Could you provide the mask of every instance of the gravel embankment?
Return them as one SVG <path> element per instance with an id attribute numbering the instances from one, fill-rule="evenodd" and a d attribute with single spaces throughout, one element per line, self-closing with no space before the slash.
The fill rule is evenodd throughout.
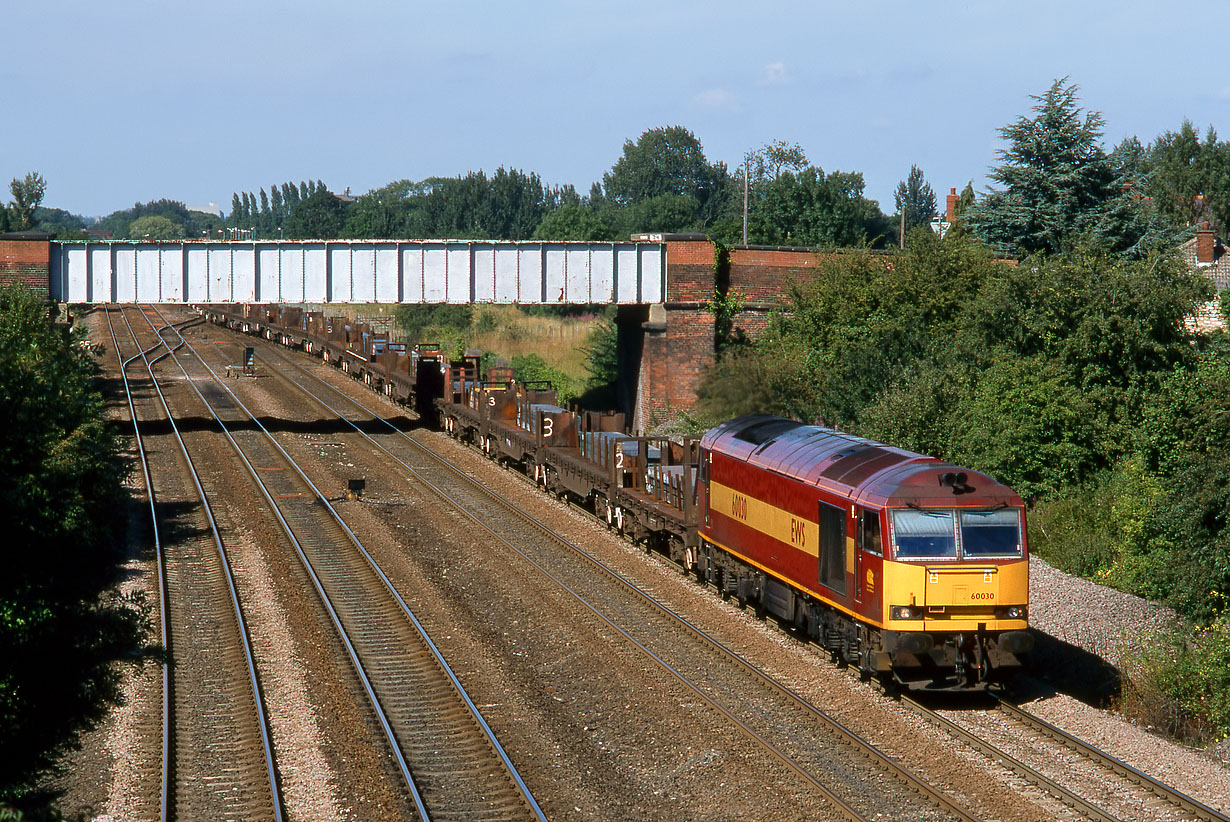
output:
<path id="1" fill-rule="evenodd" d="M 1174 743 L 1108 709 L 1094 706 L 1114 702 L 1109 689 L 1116 684 L 1130 651 L 1176 621 L 1175 612 L 1151 602 L 1065 573 L 1034 556 L 1031 563 L 1030 618 L 1040 639 L 1033 666 L 1043 682 L 1025 707 L 1038 716 L 1224 813 L 1230 806 L 1230 746 L 1225 742 L 1201 751 Z"/>

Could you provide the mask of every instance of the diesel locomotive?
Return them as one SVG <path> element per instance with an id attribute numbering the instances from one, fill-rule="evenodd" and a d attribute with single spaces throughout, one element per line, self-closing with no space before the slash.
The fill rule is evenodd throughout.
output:
<path id="1" fill-rule="evenodd" d="M 541 488 L 582 505 L 627 538 L 666 555 L 725 597 L 755 609 L 828 650 L 835 658 L 888 685 L 931 690 L 980 688 L 1009 680 L 1034 644 L 1028 628 L 1028 552 L 1023 501 L 992 477 L 926 456 L 834 430 L 769 415 L 749 415 L 720 424 L 697 438 L 636 437 L 625 434 L 622 415 L 574 411 L 560 406 L 550 386 L 518 382 L 507 367 L 480 373 L 478 357 L 448 361 L 435 346 L 404 346 L 355 322 L 277 306 L 205 308 L 207 319 L 314 354 L 396 401 L 416 408 L 424 421 L 525 474 Z"/>

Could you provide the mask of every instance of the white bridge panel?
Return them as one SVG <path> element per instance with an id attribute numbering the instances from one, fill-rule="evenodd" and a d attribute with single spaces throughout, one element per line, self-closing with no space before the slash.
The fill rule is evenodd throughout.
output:
<path id="1" fill-rule="evenodd" d="M 327 302 L 329 293 L 327 244 L 322 243 L 304 243 L 302 247 L 304 271 L 305 293 L 305 302 Z"/>
<path id="2" fill-rule="evenodd" d="M 350 247 L 333 244 L 327 244 L 327 264 L 329 272 L 329 289 L 326 300 L 330 302 L 348 303 L 353 301 L 353 285 L 352 256 Z"/>
<path id="3" fill-rule="evenodd" d="M 353 292 L 351 302 L 376 303 L 376 261 L 377 249 L 373 244 L 353 248 L 351 259 Z"/>
<path id="4" fill-rule="evenodd" d="M 519 247 L 510 248 L 497 246 L 493 248 L 493 261 L 492 269 L 493 285 L 492 302 L 506 304 L 524 302 L 520 292 L 521 251 Z"/>
<path id="5" fill-rule="evenodd" d="M 468 303 L 473 301 L 472 280 L 473 275 L 472 260 L 472 245 L 450 245 L 445 247 L 446 260 L 444 270 L 445 290 L 445 302 L 452 304 Z"/>
<path id="6" fill-rule="evenodd" d="M 315 240 L 311 241 L 53 242 L 51 287 L 53 299 L 76 303 L 139 302 L 184 303 L 410 303 L 639 304 L 663 302 L 666 288 L 666 252 L 662 243 L 597 243 L 475 241 Z"/>
<path id="7" fill-rule="evenodd" d="M 90 293 L 91 285 L 89 277 L 89 259 L 87 249 L 81 245 L 60 248 L 61 259 L 59 276 L 53 279 L 62 293 Z"/>
<path id="8" fill-rule="evenodd" d="M 375 288 L 374 301 L 380 303 L 401 303 L 400 291 L 401 283 L 400 263 L 401 259 L 397 245 L 393 243 L 377 245 L 375 252 Z"/>
<path id="9" fill-rule="evenodd" d="M 264 302 L 281 302 L 281 254 L 276 246 L 258 245 L 254 250 L 257 284 L 257 301 Z"/>
<path id="10" fill-rule="evenodd" d="M 280 248 L 280 277 L 279 281 L 280 293 L 279 302 L 292 303 L 307 302 L 305 295 L 305 275 L 304 252 L 302 246 Z"/>

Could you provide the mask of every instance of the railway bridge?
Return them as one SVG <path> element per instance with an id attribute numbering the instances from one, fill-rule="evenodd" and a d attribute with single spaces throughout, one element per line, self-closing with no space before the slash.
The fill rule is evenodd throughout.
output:
<path id="1" fill-rule="evenodd" d="M 73 304 L 126 303 L 240 303 L 325 304 L 400 303 L 510 304 L 613 304 L 617 306 L 622 407 L 639 433 L 695 407 L 697 384 L 716 356 L 715 315 L 707 310 L 716 293 L 739 293 L 743 310 L 732 319 L 735 330 L 753 338 L 763 328 L 769 312 L 783 305 L 792 283 L 807 277 L 817 258 L 814 249 L 735 247 L 721 252 L 705 235 L 649 234 L 614 243 L 403 240 L 103 242 L 56 241 L 38 231 L 0 235 L 0 284 L 14 282 L 52 301 Z"/>

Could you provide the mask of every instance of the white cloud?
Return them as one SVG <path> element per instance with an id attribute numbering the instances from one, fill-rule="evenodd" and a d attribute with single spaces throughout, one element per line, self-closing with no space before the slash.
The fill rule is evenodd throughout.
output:
<path id="1" fill-rule="evenodd" d="M 790 77 L 785 66 L 784 62 L 780 62 L 770 63 L 764 67 L 762 77 L 762 83 L 766 85 L 784 85 L 790 82 Z"/>

